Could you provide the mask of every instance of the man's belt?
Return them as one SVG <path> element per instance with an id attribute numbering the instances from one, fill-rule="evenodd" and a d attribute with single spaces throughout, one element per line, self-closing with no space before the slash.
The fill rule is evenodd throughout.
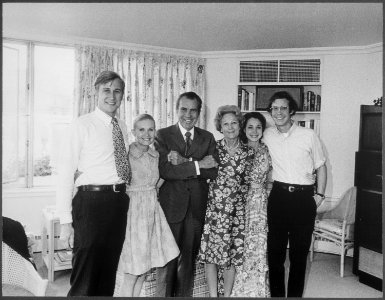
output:
<path id="1" fill-rule="evenodd" d="M 83 185 L 78 187 L 78 190 L 81 191 L 94 191 L 92 192 L 98 191 L 102 192 L 106 191 L 121 192 L 125 192 L 126 190 L 126 184 L 124 183 L 120 184 L 112 185 Z"/>
<path id="2" fill-rule="evenodd" d="M 313 190 L 314 192 L 314 185 L 304 185 L 290 184 L 277 181 L 274 181 L 273 186 L 276 186 L 282 189 L 286 190 L 290 192 L 306 191 L 310 191 Z"/>

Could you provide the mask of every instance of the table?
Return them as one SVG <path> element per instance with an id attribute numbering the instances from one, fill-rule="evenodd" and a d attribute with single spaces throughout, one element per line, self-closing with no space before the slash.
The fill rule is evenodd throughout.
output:
<path id="1" fill-rule="evenodd" d="M 60 233 L 60 221 L 58 216 L 56 210 L 55 206 L 49 206 L 44 208 L 42 212 L 43 215 L 41 235 L 42 239 L 42 256 L 43 260 L 47 267 L 48 271 L 48 280 L 53 283 L 54 279 L 54 272 L 56 271 L 70 269 L 72 268 L 72 264 L 71 260 L 62 261 L 58 255 L 58 251 L 55 252 L 55 249 L 60 251 L 67 251 L 65 248 L 61 247 L 58 240 Z"/>

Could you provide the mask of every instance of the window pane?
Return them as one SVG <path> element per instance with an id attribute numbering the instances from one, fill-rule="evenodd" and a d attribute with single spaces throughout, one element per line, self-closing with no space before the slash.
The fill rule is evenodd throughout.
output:
<path id="1" fill-rule="evenodd" d="M 27 45 L 23 44 L 3 42 L 3 78 L 2 103 L 3 107 L 2 118 L 2 178 L 3 188 L 16 187 L 21 187 L 25 185 L 26 143 L 26 117 L 27 113 L 26 96 L 26 78 L 27 56 Z"/>
<path id="2" fill-rule="evenodd" d="M 73 116 L 74 90 L 74 80 L 75 52 L 73 48 L 63 48 L 44 46 L 35 46 L 34 57 L 34 144 L 33 153 L 34 161 L 33 165 L 34 181 L 34 186 L 55 185 L 56 169 L 59 150 L 61 139 L 66 128 L 72 120 Z"/>

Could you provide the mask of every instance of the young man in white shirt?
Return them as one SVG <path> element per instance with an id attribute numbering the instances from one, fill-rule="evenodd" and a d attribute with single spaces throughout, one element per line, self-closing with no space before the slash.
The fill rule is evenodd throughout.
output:
<path id="1" fill-rule="evenodd" d="M 61 239 L 73 245 L 72 273 L 70 280 L 71 287 L 68 296 L 113 296 L 117 267 L 125 235 L 129 199 L 126 193 L 126 185 L 130 179 L 130 170 L 127 157 L 128 140 L 126 125 L 114 117 L 121 103 L 124 91 L 124 82 L 116 72 L 104 71 L 97 78 L 94 85 L 97 96 L 97 106 L 93 112 L 84 115 L 75 120 L 70 127 L 68 139 L 63 146 L 58 169 L 57 207 L 61 225 Z M 73 197 L 74 187 L 78 188 L 76 193 Z"/>
<path id="2" fill-rule="evenodd" d="M 325 198 L 324 194 L 327 177 L 325 162 L 326 160 L 320 140 L 313 130 L 297 126 L 292 118 L 298 108 L 296 102 L 288 92 L 277 92 L 271 97 L 268 109 L 276 125 L 265 130 L 264 141 L 268 147 L 272 160 L 273 169 L 272 178 L 274 180 L 273 187 L 269 196 L 267 212 L 268 222 L 268 237 L 267 244 L 271 297 L 285 297 L 285 270 L 284 266 L 288 241 L 289 241 L 289 252 L 290 266 L 287 293 L 287 297 L 302 297 L 304 286 L 306 262 L 311 240 L 317 208 Z M 317 182 L 314 192 L 315 177 Z"/>

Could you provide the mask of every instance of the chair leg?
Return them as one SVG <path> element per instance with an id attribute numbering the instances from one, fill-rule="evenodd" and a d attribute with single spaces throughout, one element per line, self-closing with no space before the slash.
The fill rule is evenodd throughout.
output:
<path id="1" fill-rule="evenodd" d="M 340 277 L 344 277 L 344 265 L 345 249 L 345 244 L 343 241 L 341 247 L 341 251 L 340 268 Z"/>

